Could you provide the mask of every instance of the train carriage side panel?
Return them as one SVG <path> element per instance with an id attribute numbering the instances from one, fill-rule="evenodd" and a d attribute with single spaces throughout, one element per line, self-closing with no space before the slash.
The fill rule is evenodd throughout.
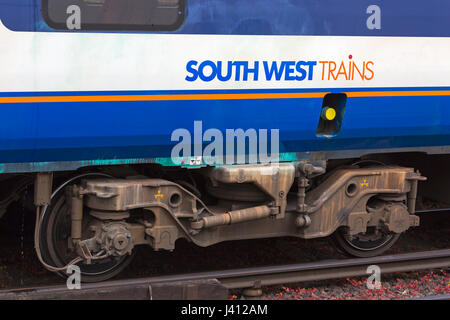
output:
<path id="1" fill-rule="evenodd" d="M 51 28 L 41 14 L 41 1 L 21 1 L 0 0 L 0 40 L 4 47 L 0 54 L 0 104 L 3 110 L 0 129 L 0 158 L 2 172 L 15 172 L 72 169 L 85 165 L 154 162 L 172 166 L 171 151 L 176 142 L 170 140 L 172 132 L 181 127 L 193 132 L 194 121 L 202 120 L 203 130 L 214 127 L 224 132 L 229 128 L 279 129 L 281 159 L 292 160 L 311 157 L 315 153 L 361 150 L 368 152 L 413 148 L 437 152 L 435 147 L 450 146 L 450 83 L 446 75 L 450 69 L 448 28 L 449 20 L 445 16 L 445 2 L 436 0 L 424 4 L 420 1 L 380 4 L 382 21 L 381 29 L 367 27 L 369 2 L 349 0 L 339 9 L 330 1 L 315 2 L 263 1 L 257 7 L 241 1 L 188 1 L 183 23 L 176 31 L 70 31 Z M 331 137 L 316 135 L 324 96 L 328 93 L 344 93 L 347 97 L 342 127 Z"/>

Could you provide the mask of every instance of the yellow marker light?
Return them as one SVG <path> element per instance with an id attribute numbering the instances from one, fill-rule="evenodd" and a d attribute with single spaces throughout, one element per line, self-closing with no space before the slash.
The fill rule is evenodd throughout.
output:
<path id="1" fill-rule="evenodd" d="M 336 117 L 336 110 L 333 108 L 329 107 L 325 107 L 322 112 L 322 119 L 323 117 L 325 121 L 326 120 L 330 121 L 335 119 Z"/>

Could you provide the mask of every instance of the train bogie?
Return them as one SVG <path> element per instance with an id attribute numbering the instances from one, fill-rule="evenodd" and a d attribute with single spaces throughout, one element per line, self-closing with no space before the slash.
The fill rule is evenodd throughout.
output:
<path id="1" fill-rule="evenodd" d="M 414 215 L 418 181 L 426 179 L 411 168 L 393 166 L 351 167 L 334 169 L 329 176 L 317 181 L 326 171 L 325 162 L 321 161 L 230 166 L 199 169 L 198 173 L 207 186 L 205 196 L 193 185 L 185 181 L 177 183 L 169 180 L 150 178 L 144 176 L 115 178 L 104 175 L 88 174 L 67 181 L 50 197 L 51 174 L 40 174 L 36 182 L 36 203 L 39 209 L 38 237 L 43 238 L 47 260 L 61 268 L 77 255 L 83 262 L 83 271 L 87 273 L 87 280 L 92 267 L 102 279 L 116 273 L 129 259 L 138 245 L 149 245 L 155 250 L 174 250 L 176 240 L 183 238 L 200 246 L 208 246 L 222 241 L 281 236 L 290 236 L 308 239 L 328 236 L 337 232 L 337 243 L 349 254 L 360 256 L 379 254 L 390 247 L 402 232 L 419 224 L 419 218 Z M 66 232 L 50 232 L 52 227 Z M 56 248 L 61 247 L 65 248 L 58 253 Z M 313 189 L 309 189 L 310 184 L 316 185 Z"/>
<path id="2" fill-rule="evenodd" d="M 324 0 L 313 4 L 308 1 L 263 0 L 257 2 L 218 0 L 62 1 L 0 0 L 0 42 L 5 46 L 0 52 L 0 106 L 0 184 L 5 185 L 0 202 L 0 217 L 12 201 L 30 202 L 24 191 L 34 189 L 33 205 L 37 208 L 35 240 L 37 256 L 47 269 L 60 272 L 75 262 L 81 267 L 84 281 L 100 281 L 118 274 L 130 261 L 138 246 L 149 246 L 156 250 L 175 250 L 177 239 L 184 239 L 202 247 L 223 241 L 286 236 L 308 239 L 331 236 L 339 250 L 354 256 L 365 257 L 380 254 L 392 246 L 402 233 L 421 223 L 415 214 L 416 200 L 422 196 L 445 202 L 450 192 L 447 166 L 450 142 L 449 23 L 442 0 L 403 0 L 388 4 L 366 5 L 356 0 L 336 1 Z"/>

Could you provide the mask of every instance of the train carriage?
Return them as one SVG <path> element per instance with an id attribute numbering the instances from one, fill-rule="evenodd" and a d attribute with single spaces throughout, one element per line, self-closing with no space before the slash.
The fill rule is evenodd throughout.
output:
<path id="1" fill-rule="evenodd" d="M 130 261 L 137 245 L 149 245 L 156 250 L 173 250 L 177 239 L 183 238 L 203 247 L 222 241 L 285 236 L 312 238 L 332 236 L 338 249 L 348 254 L 363 257 L 381 254 L 395 243 L 400 234 L 421 223 L 415 214 L 416 198 L 425 197 L 446 203 L 449 189 L 448 157 L 450 152 L 450 59 L 450 4 L 445 1 L 293 0 L 0 0 L 0 108 L 0 177 L 3 187 L 0 215 L 26 190 L 33 189 L 37 220 L 35 238 L 38 257 L 48 270 L 63 272 L 70 262 L 80 264 L 84 281 L 100 281 L 118 274 Z"/>

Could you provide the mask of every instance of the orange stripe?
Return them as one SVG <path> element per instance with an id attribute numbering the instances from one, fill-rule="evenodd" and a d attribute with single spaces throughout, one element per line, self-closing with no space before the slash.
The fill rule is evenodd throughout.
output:
<path id="1" fill-rule="evenodd" d="M 39 103 L 62 102 L 107 102 L 130 101 L 164 101 L 197 100 L 237 100 L 260 99 L 288 99 L 311 98 L 322 98 L 329 92 L 303 92 L 301 93 L 253 93 L 231 94 L 185 94 L 163 95 L 117 95 L 85 96 L 43 96 L 21 97 L 0 97 L 0 103 Z M 349 97 L 390 97 L 413 96 L 445 96 L 450 95 L 450 91 L 370 91 L 366 92 L 344 92 Z"/>
<path id="2" fill-rule="evenodd" d="M 442 90 L 444 91 L 381 91 L 359 92 L 346 92 L 348 98 L 349 97 L 391 97 L 414 96 L 445 96 L 450 95 L 450 91 L 446 91 Z"/>
<path id="3" fill-rule="evenodd" d="M 186 94 L 164 95 L 117 95 L 95 96 L 46 96 L 24 97 L 0 97 L 0 103 L 28 103 L 51 102 L 95 102 L 132 101 L 167 101 L 190 100 L 231 100 L 254 99 L 270 99 L 303 98 L 321 98 L 327 93 L 310 92 L 312 93 L 266 93 L 232 94 Z"/>

